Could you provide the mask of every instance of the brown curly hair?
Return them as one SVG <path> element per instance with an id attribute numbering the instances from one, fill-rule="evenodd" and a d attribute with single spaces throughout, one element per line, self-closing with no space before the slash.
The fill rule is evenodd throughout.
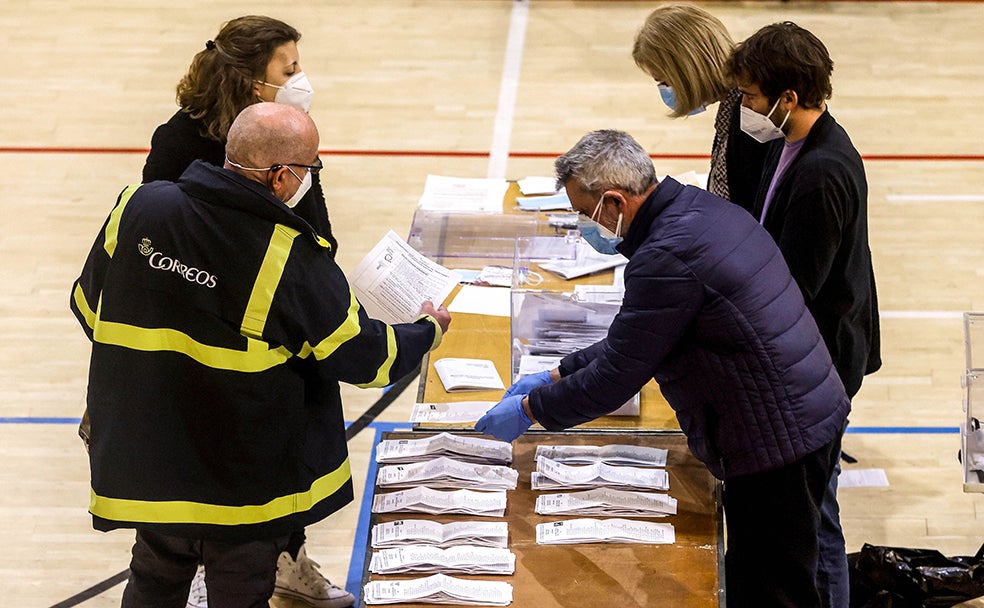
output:
<path id="1" fill-rule="evenodd" d="M 215 39 L 206 42 L 206 48 L 195 55 L 187 72 L 177 85 L 176 100 L 181 109 L 193 118 L 202 120 L 204 127 L 201 135 L 224 143 L 231 124 L 242 109 L 258 101 L 254 91 L 255 81 L 263 79 L 268 65 L 277 47 L 292 41 L 296 43 L 302 37 L 295 28 L 281 21 L 265 16 L 242 16 L 224 24 Z"/>

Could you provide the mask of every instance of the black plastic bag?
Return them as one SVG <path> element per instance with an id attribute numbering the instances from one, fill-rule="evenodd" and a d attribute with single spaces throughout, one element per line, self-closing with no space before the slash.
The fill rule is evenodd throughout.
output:
<path id="1" fill-rule="evenodd" d="M 947 557 L 935 550 L 888 547 L 865 544 L 859 552 L 848 555 L 850 578 L 851 608 L 947 608 L 964 601 L 984 596 L 984 544 L 973 557 Z"/>

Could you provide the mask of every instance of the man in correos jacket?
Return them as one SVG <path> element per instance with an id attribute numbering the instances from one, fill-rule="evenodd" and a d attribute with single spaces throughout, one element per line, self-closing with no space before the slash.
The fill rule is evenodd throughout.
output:
<path id="1" fill-rule="evenodd" d="M 724 483 L 724 503 L 727 526 L 726 578 L 728 606 L 820 606 L 815 579 L 820 500 L 835 465 L 850 403 L 813 319 L 779 251 L 769 234 L 744 210 L 700 189 L 668 178 L 658 184 L 649 155 L 627 134 L 616 131 L 592 131 L 556 161 L 557 183 L 565 186 L 574 207 L 623 240 L 616 247 L 627 258 L 624 302 L 604 341 L 564 358 L 556 369 L 519 380 L 475 428 L 510 442 L 537 421 L 550 431 L 564 429 L 612 412 L 655 377 L 687 436 L 691 451 Z M 596 231 L 589 231 L 589 242 L 604 238 Z"/>
<path id="2" fill-rule="evenodd" d="M 158 182 L 125 188 L 99 234 L 72 292 L 71 306 L 92 343 L 87 402 L 90 419 L 91 512 L 95 529 L 136 528 L 136 537 L 123 606 L 184 606 L 198 563 L 205 563 L 209 595 L 225 606 L 265 605 L 273 591 L 277 560 L 292 529 L 319 521 L 352 500 L 352 487 L 338 382 L 383 387 L 414 369 L 423 355 L 438 345 L 451 320 L 448 312 L 425 301 L 417 322 L 390 326 L 367 317 L 328 250 L 330 245 L 290 209 L 303 195 L 307 174 L 317 170 L 318 131 L 306 113 L 283 104 L 261 103 L 245 108 L 229 131 L 224 169 L 196 160 L 176 183 Z"/>

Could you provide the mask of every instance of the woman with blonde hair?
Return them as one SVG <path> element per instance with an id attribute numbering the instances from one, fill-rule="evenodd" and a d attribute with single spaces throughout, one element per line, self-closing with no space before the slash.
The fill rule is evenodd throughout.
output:
<path id="1" fill-rule="evenodd" d="M 676 118 L 697 115 L 713 103 L 719 103 L 715 121 L 715 134 L 712 146 L 708 190 L 751 211 L 762 173 L 765 147 L 740 130 L 739 118 L 742 95 L 728 76 L 727 61 L 735 45 L 728 31 L 721 21 L 703 9 L 690 5 L 674 4 L 659 7 L 648 16 L 635 40 L 632 56 L 638 67 L 657 82 L 662 100 L 670 109 L 670 116 Z"/>

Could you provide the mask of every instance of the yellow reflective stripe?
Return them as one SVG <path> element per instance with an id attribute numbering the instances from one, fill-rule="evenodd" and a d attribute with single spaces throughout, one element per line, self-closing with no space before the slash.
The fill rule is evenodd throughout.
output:
<path id="1" fill-rule="evenodd" d="M 370 388 L 387 386 L 391 383 L 390 376 L 390 371 L 395 361 L 398 349 L 394 330 L 392 326 L 386 325 L 387 345 L 387 357 L 383 364 L 378 370 L 375 379 L 369 383 L 365 384 L 355 384 L 360 388 Z"/>
<path id="2" fill-rule="evenodd" d="M 165 524 L 172 523 L 187 523 L 221 525 L 239 525 L 264 523 L 296 513 L 310 510 L 314 505 L 337 492 L 351 477 L 350 462 L 348 457 L 338 468 L 313 482 L 309 490 L 276 498 L 262 505 L 229 506 L 185 501 L 145 501 L 98 496 L 93 489 L 90 496 L 90 511 L 93 515 L 112 521 Z"/>
<path id="3" fill-rule="evenodd" d="M 275 228 L 269 243 L 245 311 L 241 329 L 242 334 L 249 337 L 260 338 L 263 333 L 275 292 L 282 276 L 294 240 L 300 232 L 282 225 L 277 224 Z"/>
<path id="4" fill-rule="evenodd" d="M 342 323 L 332 334 L 314 346 L 304 343 L 298 356 L 303 358 L 313 354 L 316 360 L 324 360 L 337 350 L 342 344 L 359 335 L 361 328 L 358 314 L 360 306 L 354 293 L 350 291 L 350 305 L 348 309 L 346 318 Z"/>
<path id="5" fill-rule="evenodd" d="M 88 303 L 81 285 L 76 284 L 73 294 L 74 301 L 78 310 L 83 316 L 87 325 L 90 329 L 94 328 L 96 320 L 96 315 Z"/>
<path id="6" fill-rule="evenodd" d="M 104 236 L 104 249 L 111 258 L 114 254 L 118 239 L 118 235 L 119 225 L 124 208 L 132 196 L 140 186 L 140 184 L 127 186 L 119 197 L 117 205 L 110 214 L 107 223 Z"/>
<path id="7" fill-rule="evenodd" d="M 319 235 L 315 235 L 317 239 L 317 243 L 324 248 L 331 250 L 332 248 L 330 243 L 324 238 Z"/>
<path id="8" fill-rule="evenodd" d="M 435 336 L 429 351 L 432 351 L 438 348 L 442 342 L 444 333 L 438 321 L 432 315 L 421 315 L 421 318 L 427 319 L 429 321 L 435 326 Z"/>
<path id="9" fill-rule="evenodd" d="M 247 337 L 248 345 L 246 351 L 206 345 L 177 330 L 165 328 L 143 328 L 125 324 L 99 320 L 94 329 L 94 340 L 99 343 L 119 346 L 135 350 L 151 352 L 166 351 L 181 353 L 210 368 L 244 372 L 260 372 L 284 363 L 291 355 L 284 346 L 272 350 L 266 344 Z"/>

